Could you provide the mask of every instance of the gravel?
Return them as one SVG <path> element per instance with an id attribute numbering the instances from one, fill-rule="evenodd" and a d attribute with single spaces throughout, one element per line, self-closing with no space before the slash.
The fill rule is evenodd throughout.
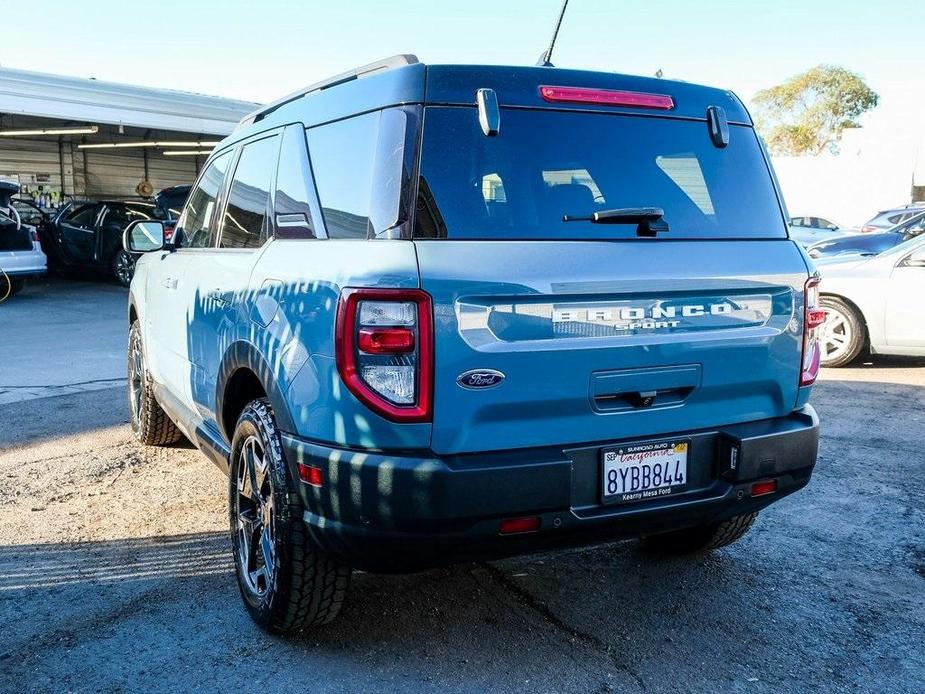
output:
<path id="1" fill-rule="evenodd" d="M 750 534 L 732 547 L 688 560 L 648 556 L 633 542 L 456 567 L 407 576 L 357 575 L 341 619 L 326 628 L 286 639 L 268 636 L 253 627 L 240 603 L 230 561 L 224 476 L 193 448 L 142 449 L 131 440 L 123 388 L 94 390 L 0 405 L 0 691 L 218 691 L 239 690 L 382 691 L 407 690 L 576 691 L 924 691 L 925 685 L 925 455 L 920 441 L 925 417 L 925 361 L 879 360 L 875 363 L 826 373 L 813 396 L 824 426 L 820 461 L 809 487 L 764 511 Z"/>

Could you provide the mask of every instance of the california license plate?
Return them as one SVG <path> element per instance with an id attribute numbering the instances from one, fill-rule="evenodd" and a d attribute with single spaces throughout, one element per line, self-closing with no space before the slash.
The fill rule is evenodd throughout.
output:
<path id="1" fill-rule="evenodd" d="M 603 474 L 602 478 L 604 503 L 623 503 L 664 497 L 685 490 L 687 483 L 687 465 L 690 442 L 686 439 L 654 442 L 638 442 L 607 448 L 602 451 Z"/>

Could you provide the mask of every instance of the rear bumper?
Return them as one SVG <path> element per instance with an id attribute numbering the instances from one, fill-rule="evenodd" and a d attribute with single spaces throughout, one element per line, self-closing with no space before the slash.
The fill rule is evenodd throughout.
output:
<path id="1" fill-rule="evenodd" d="M 47 268 L 47 258 L 37 245 L 33 250 L 0 251 L 0 267 L 7 275 L 17 277 L 41 275 L 45 273 Z"/>
<path id="2" fill-rule="evenodd" d="M 621 505 L 601 505 L 600 448 L 617 443 L 612 441 L 574 447 L 543 448 L 457 456 L 414 456 L 342 450 L 283 435 L 283 444 L 293 479 L 298 480 L 299 462 L 321 468 L 325 483 L 320 487 L 299 484 L 306 510 L 304 519 L 317 542 L 357 568 L 373 571 L 409 571 L 451 562 L 503 557 L 533 551 L 646 535 L 716 521 L 757 510 L 807 485 L 816 461 L 820 426 L 815 411 L 808 405 L 785 417 L 695 432 L 678 432 L 650 439 L 686 437 L 690 439 L 688 490 L 675 496 Z M 499 535 L 499 520 L 524 516 L 540 517 L 540 530 L 529 534 Z M 750 495 L 751 481 L 775 479 L 778 484 L 776 493 L 754 498 Z"/>

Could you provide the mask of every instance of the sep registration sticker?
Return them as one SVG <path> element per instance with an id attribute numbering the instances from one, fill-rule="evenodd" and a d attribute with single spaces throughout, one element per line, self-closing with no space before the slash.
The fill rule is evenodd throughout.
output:
<path id="1" fill-rule="evenodd" d="M 634 443 L 602 450 L 603 466 L 603 502 L 608 503 L 622 503 L 660 498 L 683 491 L 687 484 L 687 469 L 689 440 Z"/>

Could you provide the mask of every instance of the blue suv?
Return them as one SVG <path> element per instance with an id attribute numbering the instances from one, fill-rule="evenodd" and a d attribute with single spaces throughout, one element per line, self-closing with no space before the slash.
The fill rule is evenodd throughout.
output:
<path id="1" fill-rule="evenodd" d="M 130 288 L 128 373 L 132 428 L 144 445 L 167 445 L 185 436 L 228 473 L 231 536 L 241 594 L 250 613 L 264 629 L 280 632 L 326 623 L 339 612 L 353 568 L 376 572 L 406 572 L 443 564 L 633 537 L 660 551 L 698 552 L 728 544 L 745 534 L 760 509 L 808 484 L 817 456 L 818 418 L 807 401 L 819 367 L 817 278 L 810 260 L 787 235 L 786 213 L 766 156 L 741 101 L 726 91 L 664 80 L 544 67 L 427 66 L 401 55 L 322 82 L 254 112 L 216 148 L 193 188 L 169 244 L 161 221 L 136 221 L 125 230 L 125 248 L 142 256 Z"/>

